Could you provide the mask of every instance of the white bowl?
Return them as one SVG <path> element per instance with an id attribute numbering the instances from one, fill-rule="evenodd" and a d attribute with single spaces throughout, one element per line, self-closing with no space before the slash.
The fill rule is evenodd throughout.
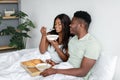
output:
<path id="1" fill-rule="evenodd" d="M 35 66 L 38 70 L 43 71 L 46 69 L 51 67 L 51 65 L 47 63 L 41 63 L 39 64 L 38 64 Z"/>
<path id="2" fill-rule="evenodd" d="M 56 35 L 47 35 L 47 39 L 50 40 L 58 40 L 56 39 L 60 36 Z"/>
<path id="3" fill-rule="evenodd" d="M 5 16 L 9 16 L 15 13 L 15 11 L 5 11 Z"/>

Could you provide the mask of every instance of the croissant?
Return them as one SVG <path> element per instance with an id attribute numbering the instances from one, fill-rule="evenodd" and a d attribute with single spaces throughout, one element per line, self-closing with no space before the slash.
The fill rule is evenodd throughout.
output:
<path id="1" fill-rule="evenodd" d="M 31 67 L 36 67 L 34 66 L 40 63 L 43 63 L 43 61 L 39 59 L 32 59 L 34 60 L 30 60 L 28 61 L 22 62 L 23 65 Z"/>
<path id="2" fill-rule="evenodd" d="M 43 61 L 39 59 L 34 59 L 30 61 L 35 64 L 43 63 Z"/>
<path id="3" fill-rule="evenodd" d="M 23 62 L 23 65 L 28 66 L 35 66 L 35 64 L 30 61 L 25 61 L 27 62 Z"/>

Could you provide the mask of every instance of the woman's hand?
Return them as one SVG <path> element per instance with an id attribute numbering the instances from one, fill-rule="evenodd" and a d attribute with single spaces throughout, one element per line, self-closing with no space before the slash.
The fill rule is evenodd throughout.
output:
<path id="1" fill-rule="evenodd" d="M 50 59 L 47 59 L 46 62 L 51 65 L 54 66 L 56 63 Z"/>
<path id="2" fill-rule="evenodd" d="M 46 30 L 47 29 L 43 26 L 40 31 L 42 35 L 42 36 L 46 36 L 47 35 Z"/>
<path id="3" fill-rule="evenodd" d="M 45 77 L 50 75 L 58 73 L 57 72 L 57 70 L 52 68 L 50 68 L 45 70 L 41 73 L 39 74 Z"/>
<path id="4" fill-rule="evenodd" d="M 53 40 L 54 41 L 49 41 L 51 44 L 55 49 L 59 48 L 59 45 L 57 41 Z"/>

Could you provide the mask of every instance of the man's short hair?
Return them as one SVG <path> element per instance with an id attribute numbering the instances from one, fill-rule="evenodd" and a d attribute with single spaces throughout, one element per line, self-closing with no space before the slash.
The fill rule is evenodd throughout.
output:
<path id="1" fill-rule="evenodd" d="M 85 11 L 77 11 L 74 13 L 74 17 L 81 19 L 83 19 L 87 24 L 89 28 L 89 24 L 91 23 L 91 18 L 90 14 Z"/>

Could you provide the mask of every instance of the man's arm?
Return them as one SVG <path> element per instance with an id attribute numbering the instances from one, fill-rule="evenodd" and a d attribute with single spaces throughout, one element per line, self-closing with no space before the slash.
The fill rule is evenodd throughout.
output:
<path id="1" fill-rule="evenodd" d="M 87 74 L 93 66 L 95 64 L 96 60 L 91 59 L 84 57 L 81 63 L 81 64 L 80 68 L 76 68 L 64 70 L 57 70 L 57 73 L 69 75 L 78 76 L 83 77 L 87 75 Z"/>
<path id="2" fill-rule="evenodd" d="M 76 68 L 66 69 L 51 69 L 53 68 L 49 69 L 48 69 L 41 73 L 41 75 L 46 76 L 53 74 L 59 73 L 60 74 L 70 75 L 75 76 L 83 77 L 87 75 L 87 74 L 93 66 L 95 64 L 96 60 L 91 59 L 84 57 L 81 63 L 81 64 L 80 68 Z"/>

